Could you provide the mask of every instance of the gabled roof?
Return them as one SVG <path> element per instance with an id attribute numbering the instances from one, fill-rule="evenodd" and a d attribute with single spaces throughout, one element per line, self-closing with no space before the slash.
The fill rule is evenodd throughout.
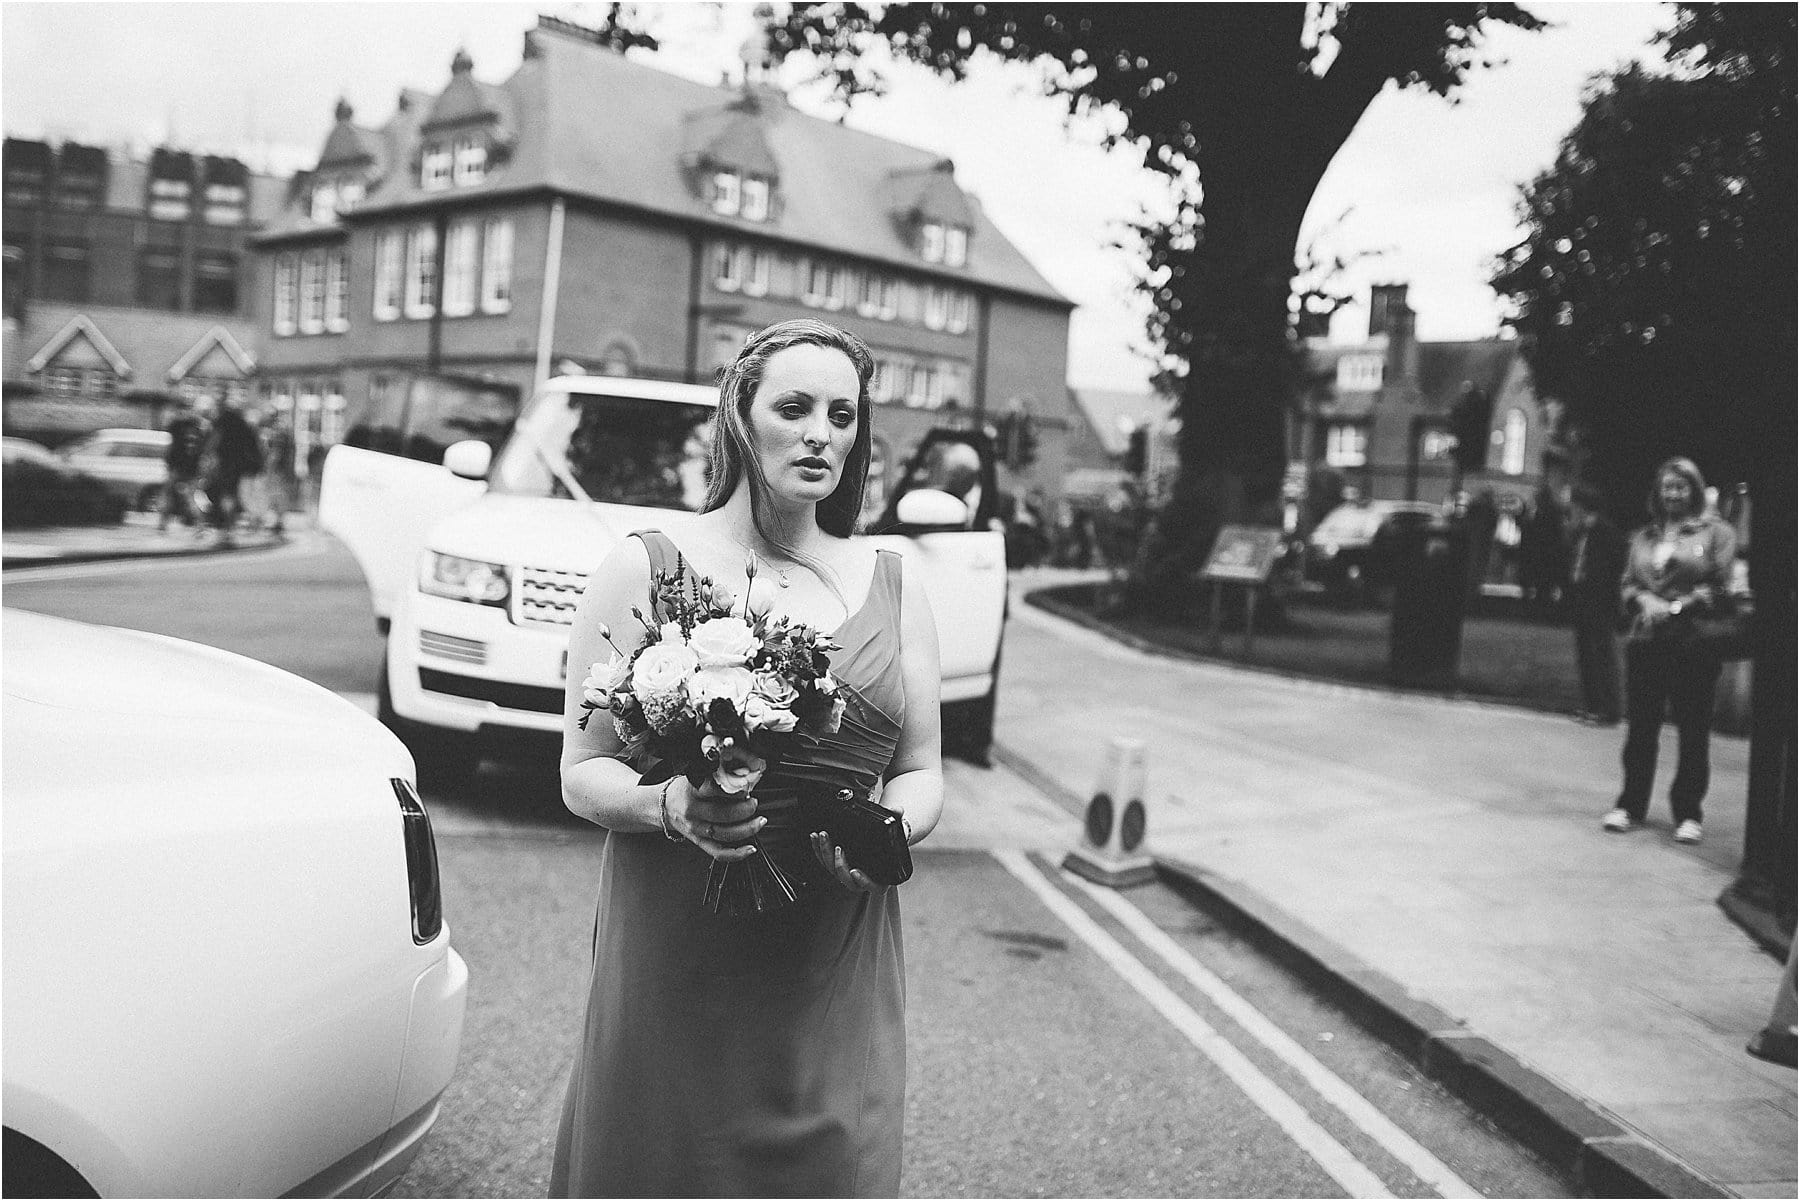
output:
<path id="1" fill-rule="evenodd" d="M 166 376 L 169 383 L 178 383 L 197 367 L 210 359 L 215 351 L 220 352 L 231 361 L 239 374 L 248 375 L 255 369 L 254 360 L 227 328 L 221 325 L 215 325 L 167 369 Z"/>
<path id="2" fill-rule="evenodd" d="M 511 100 L 515 137 L 505 162 L 493 162 L 481 183 L 439 192 L 424 192 L 413 169 L 394 169 L 349 220 L 377 219 L 384 211 L 492 195 L 544 190 L 782 240 L 1030 296 L 1062 307 L 1073 307 L 965 195 L 970 231 L 967 266 L 947 269 L 922 263 L 892 216 L 895 182 L 916 178 L 936 203 L 953 204 L 946 187 L 962 195 L 934 153 L 762 100 L 755 108 L 761 139 L 780 176 L 780 200 L 769 221 L 751 222 L 715 215 L 689 178 L 690 114 L 720 113 L 739 91 L 690 81 L 550 29 L 528 31 L 526 58 L 501 88 Z M 414 148 L 409 142 L 391 161 L 408 164 Z M 748 146 L 732 134 L 732 148 Z"/>
<path id="3" fill-rule="evenodd" d="M 319 156 L 318 165 L 321 169 L 336 166 L 368 165 L 379 176 L 385 168 L 385 141 L 380 130 L 356 125 L 353 120 L 354 110 L 347 100 L 340 99 L 335 109 L 335 123 Z"/>
<path id="4" fill-rule="evenodd" d="M 114 373 L 122 377 L 129 377 L 132 373 L 132 366 L 85 313 L 76 313 L 29 358 L 26 368 L 33 372 L 40 371 L 63 355 L 80 338 L 91 346 L 91 354 L 109 365 Z"/>
<path id="5" fill-rule="evenodd" d="M 473 63 L 466 51 L 460 48 L 452 60 L 452 80 L 431 104 L 421 123 L 421 128 L 428 131 L 454 126 L 492 122 L 508 130 L 511 126 L 512 98 L 505 88 L 476 80 L 472 75 Z"/>
<path id="6" fill-rule="evenodd" d="M 197 366 L 217 360 L 222 353 L 232 366 L 251 361 L 240 373 L 245 375 L 255 366 L 243 349 L 255 339 L 253 323 L 207 315 L 94 305 L 76 306 L 45 301 L 31 306 L 21 324 L 20 346 L 40 346 L 43 366 L 57 361 L 57 344 L 72 325 L 80 330 L 93 329 L 127 367 L 127 373 L 144 388 L 160 388 L 182 377 L 171 373 L 175 366 L 189 359 L 186 374 L 194 374 Z M 25 364 L 28 370 L 40 370 L 38 355 Z M 100 345 L 90 336 L 81 344 L 84 349 Z"/>
<path id="7" fill-rule="evenodd" d="M 1171 399 L 1161 393 L 1090 388 L 1071 388 L 1070 392 L 1076 406 L 1109 454 L 1120 455 L 1128 449 L 1128 426 L 1153 425 L 1168 418 L 1174 408 Z"/>
<path id="8" fill-rule="evenodd" d="M 1420 343 L 1418 385 L 1422 396 L 1432 407 L 1447 411 L 1460 392 L 1462 381 L 1469 380 L 1492 396 L 1498 396 L 1519 349 L 1517 341 L 1488 339 L 1475 341 Z"/>
<path id="9" fill-rule="evenodd" d="M 695 168 L 719 167 L 774 179 L 780 176 L 780 167 L 763 134 L 764 121 L 755 101 L 734 101 L 684 114 L 683 119 L 683 164 Z"/>
<path id="10" fill-rule="evenodd" d="M 955 184 L 951 159 L 941 159 L 927 167 L 899 169 L 889 174 L 882 187 L 887 210 L 894 218 L 904 221 L 933 221 L 967 227 L 974 223 L 974 209 L 967 195 Z"/>

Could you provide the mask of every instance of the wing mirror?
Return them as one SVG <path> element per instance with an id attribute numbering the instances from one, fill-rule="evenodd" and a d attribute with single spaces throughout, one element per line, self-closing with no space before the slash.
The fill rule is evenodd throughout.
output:
<path id="1" fill-rule="evenodd" d="M 445 451 L 442 465 L 454 475 L 465 479 L 484 480 L 491 464 L 492 450 L 488 443 L 474 438 L 451 444 Z"/>
<path id="2" fill-rule="evenodd" d="M 920 488 L 906 493 L 899 499 L 895 511 L 896 520 L 902 527 L 939 529 L 950 528 L 962 529 L 968 525 L 969 510 L 965 503 L 949 493 L 934 489 Z"/>

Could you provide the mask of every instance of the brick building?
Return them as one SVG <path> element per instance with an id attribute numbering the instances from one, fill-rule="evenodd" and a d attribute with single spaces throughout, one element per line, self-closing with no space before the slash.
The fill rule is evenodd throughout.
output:
<path id="1" fill-rule="evenodd" d="M 282 213 L 256 243 L 261 268 L 254 308 L 267 400 L 294 418 L 300 443 L 328 443 L 393 400 L 401 375 L 421 369 L 504 383 L 526 392 L 546 374 L 576 370 L 708 383 L 750 332 L 779 319 L 814 315 L 857 331 L 879 358 L 877 449 L 890 470 L 932 423 L 1020 409 L 1046 421 L 1036 463 L 1011 488 L 1060 479 L 1070 413 L 1066 379 L 1069 302 L 1044 280 L 956 183 L 951 163 L 928 152 L 802 114 L 766 83 L 708 87 L 625 58 L 567 22 L 540 17 L 517 71 L 501 85 L 478 80 L 467 53 L 458 52 L 440 92 L 402 91 L 394 113 L 379 126 L 363 125 L 340 103 L 315 169 L 295 177 Z"/>
<path id="2" fill-rule="evenodd" d="M 234 159 L 159 148 L 146 158 L 94 146 L 8 138 L 4 142 L 4 344 L 6 430 L 55 443 L 102 426 L 155 426 L 173 397 L 247 398 L 252 390 L 254 329 L 248 318 L 251 266 L 246 244 L 250 233 L 277 208 L 281 184 Z"/>
<path id="3" fill-rule="evenodd" d="M 1472 494 L 1490 488 L 1503 506 L 1528 504 L 1543 480 L 1542 463 L 1550 426 L 1516 342 L 1498 339 L 1446 342 L 1418 342 L 1404 284 L 1378 285 L 1371 290 L 1368 338 L 1354 345 L 1332 344 L 1322 337 L 1306 339 L 1306 365 L 1289 429 L 1289 460 L 1308 469 L 1330 467 L 1365 498 L 1444 501 L 1454 476 L 1448 415 L 1466 385 L 1483 390 L 1493 400 L 1485 467 L 1463 477 L 1463 489 Z"/>

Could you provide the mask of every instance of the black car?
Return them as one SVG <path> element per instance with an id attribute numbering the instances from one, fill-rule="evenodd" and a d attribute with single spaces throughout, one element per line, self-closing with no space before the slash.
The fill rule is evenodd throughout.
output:
<path id="1" fill-rule="evenodd" d="M 122 521 L 127 502 L 95 477 L 74 469 L 47 448 L 27 439 L 9 436 L 0 439 L 0 505 L 7 528 L 26 528 L 59 525 L 115 524 Z"/>
<path id="2" fill-rule="evenodd" d="M 1396 531 L 1407 523 L 1426 524 L 1441 511 L 1438 505 L 1412 501 L 1373 500 L 1344 503 L 1331 511 L 1308 536 L 1306 578 L 1324 586 L 1328 594 L 1355 599 L 1369 598 L 1391 581 L 1391 565 L 1387 562 Z"/>

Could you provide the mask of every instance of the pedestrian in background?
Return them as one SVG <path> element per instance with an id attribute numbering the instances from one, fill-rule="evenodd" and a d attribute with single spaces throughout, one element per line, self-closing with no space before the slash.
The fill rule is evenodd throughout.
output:
<path id="1" fill-rule="evenodd" d="M 196 494 L 200 485 L 202 460 L 208 437 L 208 430 L 200 415 L 184 402 L 165 428 L 171 439 L 164 455 L 167 475 L 158 522 L 159 533 L 166 531 L 172 516 L 192 528 L 199 523 L 199 515 L 196 510 Z"/>
<path id="2" fill-rule="evenodd" d="M 1617 803 L 1602 819 L 1605 830 L 1623 833 L 1640 826 L 1646 815 L 1665 710 L 1671 710 L 1679 732 L 1677 769 L 1669 792 L 1677 842 L 1698 843 L 1702 837 L 1702 802 L 1709 783 L 1709 738 L 1715 688 L 1722 664 L 1699 638 L 1694 619 L 1729 605 L 1729 574 L 1736 557 L 1736 535 L 1730 525 L 1706 511 L 1704 478 L 1692 460 L 1671 457 L 1658 468 L 1649 504 L 1652 521 L 1632 536 L 1621 586 L 1621 605 L 1631 619 L 1627 642 L 1627 736 L 1622 755 L 1624 781 Z"/>
<path id="3" fill-rule="evenodd" d="M 263 462 L 261 445 L 255 431 L 238 406 L 228 400 L 222 404 L 214 421 L 208 451 L 210 466 L 206 482 L 206 491 L 213 510 L 213 523 L 223 539 L 227 539 L 242 514 L 241 484 L 245 477 L 261 473 Z"/>
<path id="4" fill-rule="evenodd" d="M 1523 605 L 1527 614 L 1543 618 L 1551 618 L 1563 602 L 1568 583 L 1568 544 L 1563 534 L 1567 517 L 1553 492 L 1548 487 L 1539 487 L 1530 512 L 1521 522 L 1520 575 Z"/>
<path id="5" fill-rule="evenodd" d="M 1577 483 L 1570 491 L 1568 606 L 1574 636 L 1582 705 L 1576 716 L 1583 723 L 1614 727 L 1620 720 L 1621 669 L 1617 637 L 1620 582 L 1627 559 L 1625 537 L 1603 511 L 1603 495 L 1591 484 Z"/>

